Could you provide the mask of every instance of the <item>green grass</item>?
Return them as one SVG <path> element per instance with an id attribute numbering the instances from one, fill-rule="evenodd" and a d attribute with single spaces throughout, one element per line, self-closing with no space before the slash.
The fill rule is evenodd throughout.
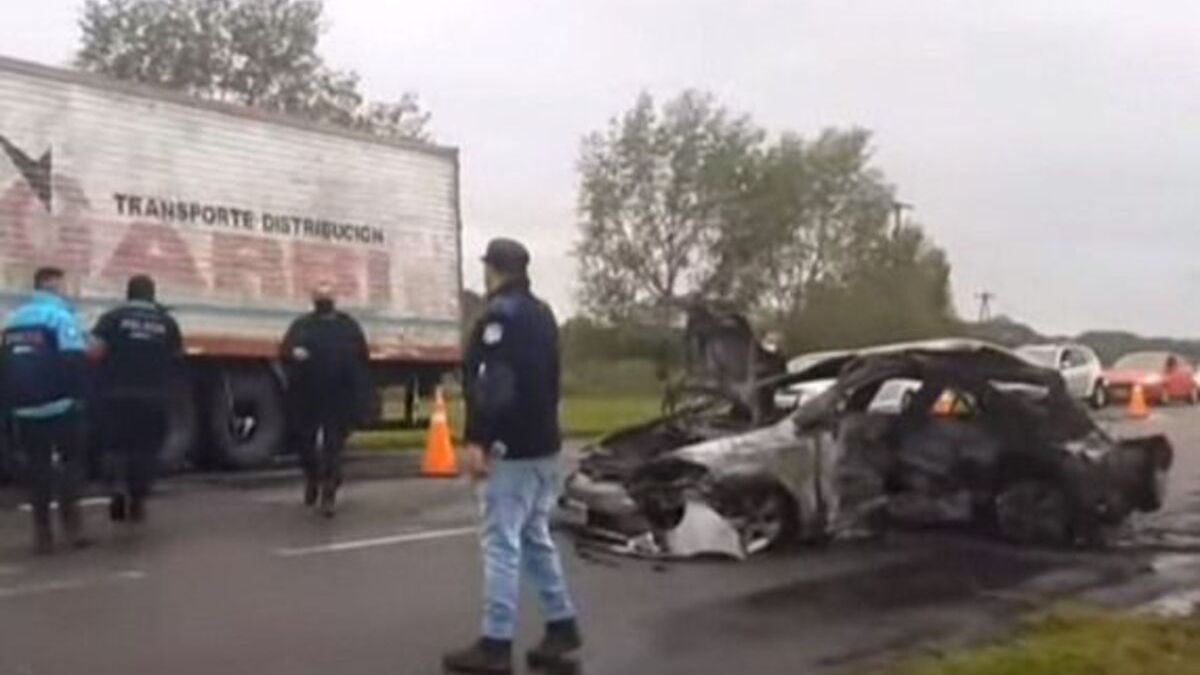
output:
<path id="1" fill-rule="evenodd" d="M 655 417 L 659 414 L 661 399 L 656 395 L 592 395 L 568 396 L 562 401 L 561 420 L 564 436 L 571 438 L 594 438 L 626 426 Z M 349 443 L 350 449 L 371 451 L 376 450 L 415 449 L 423 447 L 425 434 L 423 430 L 393 430 L 365 431 L 354 434 Z M 461 438 L 463 415 L 461 401 L 453 400 L 448 403 L 451 427 L 456 440 Z"/>
<path id="2" fill-rule="evenodd" d="M 916 660 L 885 672 L 893 675 L 1200 675 L 1200 622 L 1194 619 L 1165 618 L 1121 612 L 1076 609 L 1056 612 L 1031 620 L 1010 640 L 941 657 Z"/>
<path id="3" fill-rule="evenodd" d="M 612 396 L 591 395 L 587 396 L 574 396 L 564 399 L 561 410 L 561 422 L 565 436 L 573 438 L 592 438 L 606 434 L 626 426 L 651 419 L 661 414 L 661 397 L 654 395 L 634 395 Z"/>

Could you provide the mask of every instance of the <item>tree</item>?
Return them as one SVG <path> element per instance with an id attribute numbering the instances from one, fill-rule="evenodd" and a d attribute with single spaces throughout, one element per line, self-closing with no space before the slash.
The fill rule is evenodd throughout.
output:
<path id="1" fill-rule="evenodd" d="M 734 116 L 716 104 L 711 96 L 690 90 L 658 109 L 649 94 L 643 94 L 627 114 L 611 121 L 607 130 L 589 135 L 583 143 L 579 205 L 583 238 L 575 250 L 580 264 L 581 305 L 593 316 L 614 320 L 647 312 L 656 316 L 684 296 L 708 289 L 718 265 L 713 253 L 721 231 L 722 203 L 738 200 L 748 184 L 752 156 L 763 134 L 746 116 Z"/>
<path id="2" fill-rule="evenodd" d="M 407 92 L 395 102 L 367 102 L 360 92 L 357 73 L 329 68 L 318 53 L 323 7 L 320 0 L 87 0 L 79 23 L 82 33 L 82 45 L 75 58 L 79 68 L 129 81 L 159 86 L 203 98 L 265 109 L 389 137 L 427 140 L 429 115 L 421 109 L 415 95 Z"/>
<path id="3" fill-rule="evenodd" d="M 943 251 L 930 243 L 919 225 L 905 225 L 862 252 L 841 277 L 821 280 L 808 290 L 810 295 L 803 309 L 794 316 L 787 325 L 789 346 L 799 351 L 856 347 L 882 343 L 940 337 L 961 332 L 954 314 L 950 289 L 950 266 Z"/>
<path id="4" fill-rule="evenodd" d="M 717 246 L 721 268 L 717 285 L 726 297 L 754 310 L 769 322 L 784 322 L 802 310 L 813 287 L 843 282 L 859 258 L 885 243 L 894 200 L 892 188 L 870 162 L 870 133 L 860 129 L 843 130 L 827 129 L 811 143 L 794 134 L 784 134 L 779 142 L 765 151 L 756 165 L 754 183 L 746 198 L 728 205 L 732 212 L 724 220 L 725 226 Z"/>

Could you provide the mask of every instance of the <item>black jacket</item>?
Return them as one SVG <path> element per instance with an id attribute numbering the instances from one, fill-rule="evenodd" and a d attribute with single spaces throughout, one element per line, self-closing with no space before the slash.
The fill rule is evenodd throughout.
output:
<path id="1" fill-rule="evenodd" d="M 105 344 L 105 354 L 98 370 L 97 383 L 98 393 L 103 397 L 124 397 L 161 398 L 174 386 L 182 375 L 184 348 L 181 332 L 177 323 L 163 307 L 152 302 L 130 301 L 107 312 L 100 317 L 92 333 Z"/>
<path id="2" fill-rule="evenodd" d="M 464 379 L 467 395 L 466 441 L 484 446 L 493 458 L 521 459 L 551 456 L 560 451 L 561 441 L 558 415 L 560 368 L 557 324 L 551 308 L 531 294 L 527 281 L 507 285 L 491 296 L 485 312 L 473 329 L 466 353 Z"/>
<path id="3" fill-rule="evenodd" d="M 320 411 L 352 422 L 364 413 L 369 385 L 369 350 L 367 341 L 359 324 L 349 315 L 339 311 L 309 313 L 295 320 L 287 332 L 281 347 L 281 357 L 285 363 L 292 402 L 301 411 Z M 310 356 L 304 360 L 294 359 L 294 350 L 299 347 L 306 350 Z"/>

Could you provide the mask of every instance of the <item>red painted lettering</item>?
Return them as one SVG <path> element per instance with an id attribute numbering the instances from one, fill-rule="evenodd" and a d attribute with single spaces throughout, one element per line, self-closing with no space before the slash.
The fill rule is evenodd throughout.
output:
<path id="1" fill-rule="evenodd" d="M 320 282 L 327 279 L 333 282 L 337 294 L 340 298 L 350 301 L 362 301 L 365 295 L 360 280 L 363 263 L 361 255 L 353 250 L 329 245 L 300 242 L 295 242 L 293 246 L 293 290 L 297 297 L 307 297 L 315 286 Z"/>
<path id="2" fill-rule="evenodd" d="M 390 257 L 386 251 L 373 250 L 368 253 L 367 262 L 367 284 L 368 302 L 372 307 L 386 308 L 390 306 L 392 297 Z"/>
<path id="3" fill-rule="evenodd" d="M 282 297 L 288 293 L 284 269 L 283 253 L 280 245 L 276 240 L 255 236 L 218 233 L 213 235 L 212 254 L 214 272 L 213 283 L 215 291 L 219 294 L 267 298 Z"/>
<path id="4" fill-rule="evenodd" d="M 130 276 L 136 274 L 147 274 L 152 276 L 166 289 L 193 291 L 205 289 L 205 283 L 185 242 L 173 228 L 163 224 L 143 222 L 134 222 L 129 227 L 102 272 L 105 280 L 115 283 L 122 283 Z"/>
<path id="5" fill-rule="evenodd" d="M 87 201 L 77 183 L 60 176 L 54 176 L 56 213 L 49 213 L 24 180 L 15 181 L 0 197 L 0 259 L 7 274 L 24 278 L 37 266 L 49 264 L 62 267 L 76 282 L 90 273 L 92 248 L 91 222 L 85 212 Z"/>

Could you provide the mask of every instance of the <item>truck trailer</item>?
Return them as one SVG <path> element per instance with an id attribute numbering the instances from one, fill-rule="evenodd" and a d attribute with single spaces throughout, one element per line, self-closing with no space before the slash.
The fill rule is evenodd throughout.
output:
<path id="1" fill-rule="evenodd" d="M 160 457 L 168 469 L 190 461 L 233 468 L 263 466 L 289 448 L 285 376 L 278 360 L 278 347 L 291 320 L 310 308 L 310 290 L 324 278 L 335 284 L 341 308 L 360 321 L 368 337 L 375 390 L 403 392 L 405 416 L 411 423 L 414 397 L 424 395 L 460 361 L 461 228 L 457 149 L 429 144 L 380 138 L 247 108 L 208 101 L 74 71 L 0 58 L 0 313 L 7 313 L 26 295 L 37 267 L 52 264 L 65 270 L 82 323 L 89 328 L 101 312 L 121 302 L 128 277 L 148 273 L 159 283 L 159 299 L 178 319 L 186 338 L 188 377 L 171 397 L 169 433 Z"/>

